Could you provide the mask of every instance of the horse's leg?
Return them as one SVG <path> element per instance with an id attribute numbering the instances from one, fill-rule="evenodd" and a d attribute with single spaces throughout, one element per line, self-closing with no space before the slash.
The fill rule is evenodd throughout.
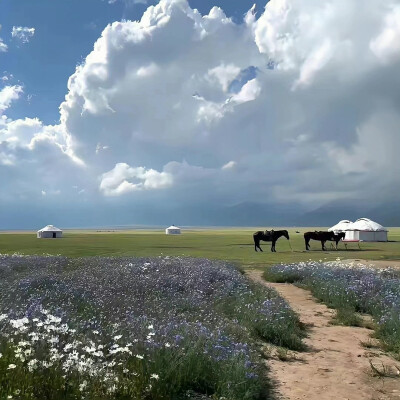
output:
<path id="1" fill-rule="evenodd" d="M 275 243 L 276 242 L 272 241 L 271 246 L 271 252 L 274 252 L 275 250 Z"/>
<path id="2" fill-rule="evenodd" d="M 309 241 L 306 237 L 305 239 L 305 242 L 306 250 L 309 250 Z"/>
<path id="3" fill-rule="evenodd" d="M 323 251 L 326 251 L 325 245 L 325 241 L 321 240 L 322 248 Z"/>

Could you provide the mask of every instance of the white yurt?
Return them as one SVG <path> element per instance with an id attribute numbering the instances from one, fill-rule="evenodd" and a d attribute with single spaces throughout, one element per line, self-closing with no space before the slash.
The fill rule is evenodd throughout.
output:
<path id="1" fill-rule="evenodd" d="M 62 230 L 52 225 L 47 225 L 47 226 L 37 231 L 37 238 L 62 238 Z"/>
<path id="2" fill-rule="evenodd" d="M 381 242 L 388 241 L 388 230 L 378 223 L 371 220 L 367 218 L 360 218 L 353 223 L 349 225 L 346 231 L 345 241 L 356 241 L 377 242 Z"/>
<path id="3" fill-rule="evenodd" d="M 167 228 L 166 227 L 165 233 L 168 235 L 174 235 L 181 234 L 181 230 L 180 228 L 173 225 L 171 226 Z"/>
<path id="4" fill-rule="evenodd" d="M 328 231 L 332 231 L 336 234 L 340 232 L 346 231 L 351 224 L 353 224 L 354 223 L 348 220 L 341 220 L 335 225 L 328 229 Z"/>

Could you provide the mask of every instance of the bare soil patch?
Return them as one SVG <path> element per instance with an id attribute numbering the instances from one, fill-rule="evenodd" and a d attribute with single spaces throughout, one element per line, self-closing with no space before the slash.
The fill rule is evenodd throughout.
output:
<path id="1" fill-rule="evenodd" d="M 339 326 L 330 324 L 336 311 L 327 308 L 324 304 L 318 303 L 310 292 L 290 284 L 272 283 L 266 282 L 262 277 L 262 272 L 253 270 L 248 272 L 248 276 L 255 281 L 269 287 L 273 287 L 288 301 L 291 306 L 299 315 L 301 321 L 309 327 L 309 336 L 305 341 L 310 351 L 295 354 L 294 360 L 288 361 L 283 361 L 273 358 L 268 361 L 272 376 L 277 383 L 277 392 L 286 400 L 302 399 L 315 400 L 336 400 L 340 399 L 359 400 L 400 400 L 400 378 L 375 377 L 371 368 L 370 361 L 380 370 L 384 368 L 396 374 L 399 363 L 377 348 L 364 348 L 361 343 L 371 342 L 371 330 L 364 328 Z"/>

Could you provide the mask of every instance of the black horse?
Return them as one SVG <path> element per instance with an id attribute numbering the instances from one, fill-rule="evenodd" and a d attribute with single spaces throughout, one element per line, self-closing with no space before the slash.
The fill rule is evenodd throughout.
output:
<path id="1" fill-rule="evenodd" d="M 257 247 L 262 253 L 262 250 L 260 246 L 260 241 L 263 241 L 272 242 L 271 249 L 272 252 L 276 252 L 275 247 L 276 241 L 282 236 L 286 237 L 289 241 L 289 235 L 287 230 L 282 230 L 276 231 L 272 230 L 270 231 L 266 230 L 265 232 L 263 231 L 258 231 L 253 234 L 253 237 L 255 246 L 255 250 L 257 253 Z"/>
<path id="2" fill-rule="evenodd" d="M 333 241 L 335 241 L 336 245 L 336 250 L 338 249 L 338 245 L 339 241 L 345 238 L 345 232 L 341 232 L 339 233 L 334 235 L 334 237 Z M 332 244 L 331 245 L 332 247 Z"/>
<path id="3" fill-rule="evenodd" d="M 325 244 L 326 241 L 335 241 L 336 243 L 336 248 L 337 250 L 338 242 L 345 236 L 344 232 L 337 235 L 336 236 L 334 232 L 324 231 L 316 231 L 312 232 L 308 232 L 304 233 L 305 244 L 306 246 L 306 250 L 309 250 L 310 246 L 309 244 L 310 240 L 316 240 L 321 242 L 323 252 L 324 251 L 326 251 Z"/>

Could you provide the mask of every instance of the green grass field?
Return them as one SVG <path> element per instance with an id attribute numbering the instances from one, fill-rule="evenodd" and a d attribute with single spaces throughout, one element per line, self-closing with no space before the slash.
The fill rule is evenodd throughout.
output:
<path id="1" fill-rule="evenodd" d="M 389 243 L 362 243 L 360 250 L 356 244 L 349 244 L 347 251 L 341 242 L 338 251 L 329 249 L 330 245 L 327 245 L 328 251 L 322 253 L 320 242 L 311 241 L 311 251 L 306 252 L 303 237 L 303 232 L 316 229 L 314 228 L 289 228 L 291 249 L 288 241 L 284 238 L 279 239 L 276 246 L 277 253 L 270 253 L 270 243 L 262 242 L 263 253 L 255 253 L 252 236 L 253 232 L 261 228 L 231 228 L 233 229 L 193 230 L 183 230 L 183 234 L 179 236 L 167 236 L 161 231 L 126 231 L 122 232 L 66 231 L 62 239 L 37 239 L 35 233 L 0 233 L 0 253 L 5 254 L 19 253 L 24 254 L 57 254 L 70 257 L 101 256 L 155 256 L 162 255 L 203 257 L 211 259 L 220 259 L 235 262 L 245 267 L 261 267 L 282 262 L 295 262 L 311 260 L 334 260 L 338 257 L 345 259 L 391 260 L 400 260 L 400 228 L 389 228 Z"/>

